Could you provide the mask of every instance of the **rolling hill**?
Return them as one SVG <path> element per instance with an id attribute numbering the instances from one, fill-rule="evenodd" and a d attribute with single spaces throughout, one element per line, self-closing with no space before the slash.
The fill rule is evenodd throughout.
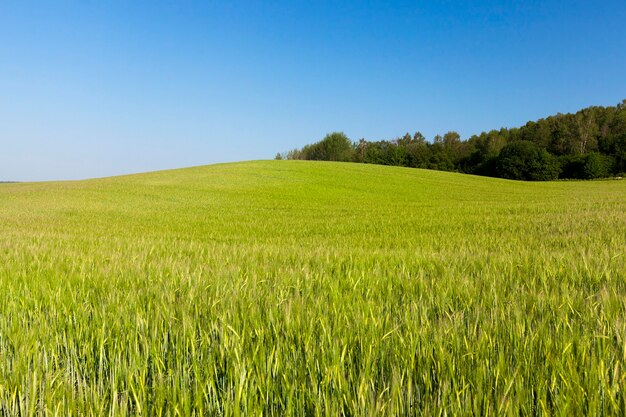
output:
<path id="1" fill-rule="evenodd" d="M 319 415 L 550 414 L 555 415 L 626 414 L 626 308 L 626 180 L 530 183 L 436 171 L 363 164 L 302 161 L 252 161 L 82 181 L 0 184 L 0 414 L 47 415 Z"/>

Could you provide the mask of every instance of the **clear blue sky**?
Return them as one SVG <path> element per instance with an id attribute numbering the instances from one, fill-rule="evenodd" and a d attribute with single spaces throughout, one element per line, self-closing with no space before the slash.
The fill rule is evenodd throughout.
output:
<path id="1" fill-rule="evenodd" d="M 419 130 L 430 140 L 436 134 L 455 129 L 464 138 L 491 128 L 511 127 L 558 112 L 572 112 L 590 105 L 615 105 L 626 97 L 626 1 L 441 1 L 425 2 L 379 1 L 265 1 L 245 2 L 67 1 L 40 2 L 0 1 L 0 180 L 76 179 L 231 161 L 273 158 L 275 154 L 321 139 L 327 132 L 342 130 L 352 139 L 388 139 Z"/>

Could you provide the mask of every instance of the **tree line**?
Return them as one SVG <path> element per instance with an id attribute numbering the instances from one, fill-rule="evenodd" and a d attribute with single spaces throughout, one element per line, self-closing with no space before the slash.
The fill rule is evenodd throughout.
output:
<path id="1" fill-rule="evenodd" d="M 276 155 L 276 159 L 288 159 L 345 161 L 422 168 L 449 171 L 520 180 L 588 179 L 623 176 L 626 171 L 626 99 L 616 106 L 602 107 L 597 106 L 585 108 L 573 114 L 559 114 L 527 123 L 519 128 L 503 128 L 482 133 L 463 140 L 455 130 L 435 137 L 430 142 L 419 132 L 388 140 L 370 141 L 363 139 L 353 143 L 343 132 L 334 132 L 325 136 L 322 140 L 288 152 Z"/>

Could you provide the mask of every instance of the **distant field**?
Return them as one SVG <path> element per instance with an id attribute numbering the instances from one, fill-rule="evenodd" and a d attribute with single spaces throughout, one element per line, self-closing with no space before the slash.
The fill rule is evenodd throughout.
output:
<path id="1" fill-rule="evenodd" d="M 564 415 L 626 415 L 626 181 L 526 183 L 441 172 L 371 165 L 294 161 L 271 161 L 226 164 L 87 181 L 0 185 L 0 415 L 243 415 Z"/>

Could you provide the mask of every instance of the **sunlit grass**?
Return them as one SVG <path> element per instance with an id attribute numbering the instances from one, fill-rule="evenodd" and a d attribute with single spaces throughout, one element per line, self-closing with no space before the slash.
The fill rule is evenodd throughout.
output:
<path id="1" fill-rule="evenodd" d="M 0 184 L 0 414 L 7 415 L 491 415 L 626 415 L 626 181 L 525 183 L 439 172 L 369 165 L 292 161 L 227 164 L 79 182 Z"/>

